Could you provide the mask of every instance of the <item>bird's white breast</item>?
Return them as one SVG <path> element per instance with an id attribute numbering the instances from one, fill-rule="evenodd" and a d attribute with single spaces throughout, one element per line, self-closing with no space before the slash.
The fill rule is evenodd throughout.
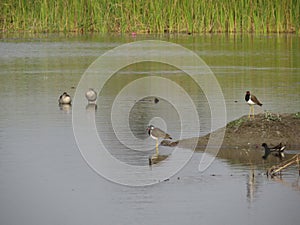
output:
<path id="1" fill-rule="evenodd" d="M 251 96 L 250 99 L 246 102 L 250 105 L 255 105 L 257 103 L 255 103 L 251 100 Z"/>
<path id="2" fill-rule="evenodd" d="M 151 135 L 153 134 L 150 134 L 151 138 L 155 139 L 156 141 L 158 138 L 154 136 Z"/>
<path id="3" fill-rule="evenodd" d="M 64 96 L 62 99 L 62 103 L 67 104 L 71 102 L 71 98 L 68 96 Z"/>

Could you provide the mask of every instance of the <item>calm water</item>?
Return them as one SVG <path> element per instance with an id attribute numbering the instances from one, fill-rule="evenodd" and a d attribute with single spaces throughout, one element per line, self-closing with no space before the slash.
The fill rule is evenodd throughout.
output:
<path id="1" fill-rule="evenodd" d="M 256 112 L 267 110 L 274 112 L 300 112 L 300 68 L 299 37 L 291 35 L 251 36 L 229 36 L 221 35 L 189 36 L 138 36 L 134 38 L 127 36 L 74 36 L 43 35 L 33 37 L 2 37 L 0 44 L 0 89 L 1 103 L 0 114 L 0 224 L 184 224 L 299 224 L 300 191 L 298 171 L 294 168 L 287 170 L 281 179 L 268 179 L 263 173 L 270 163 L 259 160 L 254 162 L 236 162 L 233 156 L 215 159 L 212 165 L 201 174 L 197 169 L 203 153 L 195 153 L 187 164 L 176 175 L 165 181 L 152 186 L 130 187 L 113 183 L 100 176 L 89 167 L 81 155 L 74 136 L 72 122 L 72 107 L 59 107 L 57 103 L 58 96 L 65 90 L 74 96 L 81 77 L 90 64 L 102 54 L 122 44 L 138 40 L 162 40 L 177 43 L 195 52 L 205 61 L 217 78 L 225 98 L 227 122 L 248 113 L 249 108 L 244 102 L 244 90 L 252 90 L 264 104 L 263 108 L 256 108 Z M 211 130 L 211 114 L 208 101 L 204 93 L 186 74 L 174 67 L 157 63 L 144 62 L 123 68 L 107 81 L 100 94 L 101 98 L 96 111 L 92 108 L 86 108 L 86 115 L 95 115 L 96 127 L 104 145 L 113 156 L 123 162 L 137 166 L 147 165 L 149 156 L 154 152 L 155 141 L 148 138 L 144 128 L 151 122 L 167 127 L 169 133 L 176 139 L 181 138 L 180 127 L 192 127 L 193 121 L 186 120 L 181 124 L 181 114 L 164 98 L 155 104 L 152 96 L 140 99 L 120 101 L 115 125 L 111 124 L 111 108 L 125 86 L 137 79 L 155 75 L 164 78 L 169 78 L 182 87 L 194 102 L 200 121 L 200 136 Z M 125 136 L 124 142 L 137 148 L 141 143 L 149 146 L 150 151 L 132 151 L 125 144 L 118 141 L 116 130 Z M 134 139 L 126 135 L 126 127 L 121 119 L 128 112 L 128 123 Z M 195 131 L 191 129 L 184 133 L 184 138 L 194 137 Z M 170 154 L 173 148 L 159 147 L 162 154 Z M 187 102 L 179 101 L 180 105 L 188 107 Z M 146 84 L 139 89 L 148 89 L 150 84 Z M 299 149 L 291 149 L 287 153 L 295 153 Z M 155 165 L 152 171 L 164 165 Z"/>

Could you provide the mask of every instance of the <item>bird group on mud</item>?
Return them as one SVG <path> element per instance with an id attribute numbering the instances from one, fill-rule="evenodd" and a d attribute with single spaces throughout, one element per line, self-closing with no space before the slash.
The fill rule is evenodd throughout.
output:
<path id="1" fill-rule="evenodd" d="M 159 155 L 158 147 L 159 143 L 159 139 L 161 139 L 166 142 L 166 139 L 172 139 L 170 135 L 159 128 L 152 126 L 154 125 L 149 125 L 147 128 L 148 135 L 152 138 L 156 140 L 156 154 L 152 156 L 152 159 L 156 159 Z M 264 147 L 265 153 L 262 157 L 265 161 L 269 157 L 267 156 L 272 155 L 279 158 L 279 159 L 283 159 L 284 157 L 284 151 L 286 147 L 286 146 L 281 143 L 273 147 L 269 147 L 266 143 L 262 144 L 263 149 Z M 254 118 L 254 106 L 256 105 L 261 106 L 263 105 L 258 99 L 255 95 L 251 94 L 250 91 L 246 91 L 245 98 L 246 103 L 250 106 L 248 117 L 249 119 Z"/>
<path id="2" fill-rule="evenodd" d="M 156 140 L 155 150 L 156 150 L 155 154 L 151 157 L 151 161 L 159 158 L 159 140 L 167 141 L 167 139 L 173 139 L 170 135 L 159 128 L 152 125 L 149 125 L 146 130 L 149 136 L 155 140 Z M 262 146 L 264 148 L 265 152 L 262 157 L 265 161 L 267 159 L 269 155 L 272 155 L 281 159 L 285 158 L 284 157 L 284 151 L 286 147 L 281 143 L 273 147 L 269 147 L 266 143 L 263 143 Z M 248 117 L 249 119 L 254 118 L 254 106 L 256 105 L 261 106 L 263 105 L 258 99 L 255 95 L 251 94 L 250 91 L 246 91 L 245 98 L 246 103 L 250 106 Z M 88 100 L 88 104 L 95 104 L 95 103 L 97 99 L 97 93 L 93 88 L 89 88 L 85 94 L 86 99 Z M 62 92 L 64 93 L 58 98 L 59 105 L 71 105 L 72 100 L 70 95 L 66 92 Z M 154 102 L 157 103 L 159 102 L 159 98 L 155 98 Z M 178 140 L 177 142 L 173 142 L 175 143 L 178 144 Z M 173 145 L 168 145 L 171 146 Z"/>

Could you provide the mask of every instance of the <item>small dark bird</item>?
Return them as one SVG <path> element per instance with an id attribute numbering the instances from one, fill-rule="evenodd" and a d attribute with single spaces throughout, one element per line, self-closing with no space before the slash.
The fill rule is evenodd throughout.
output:
<path id="1" fill-rule="evenodd" d="M 264 105 L 256 98 L 256 96 L 250 94 L 250 91 L 247 91 L 245 96 L 245 100 L 248 104 L 250 107 L 250 109 L 248 117 L 250 118 L 251 116 L 251 111 L 252 113 L 253 118 L 254 116 L 254 105 L 258 105 L 260 106 Z"/>
<path id="2" fill-rule="evenodd" d="M 266 160 L 269 155 L 271 154 L 281 159 L 284 158 L 284 151 L 286 147 L 286 146 L 281 143 L 274 147 L 271 148 L 270 149 L 266 143 L 263 143 L 262 146 L 263 148 L 264 146 L 265 152 L 264 156 L 261 157 Z"/>
<path id="3" fill-rule="evenodd" d="M 66 92 L 65 92 L 61 95 L 60 96 L 58 100 L 59 104 L 71 104 L 71 99 L 70 95 Z"/>
<path id="4" fill-rule="evenodd" d="M 160 138 L 163 139 L 172 139 L 172 137 L 171 136 L 160 129 L 153 126 L 154 125 L 150 125 L 147 127 L 147 131 L 149 135 L 152 138 L 156 140 L 156 156 L 160 155 L 159 154 L 158 147 L 158 141 Z"/>

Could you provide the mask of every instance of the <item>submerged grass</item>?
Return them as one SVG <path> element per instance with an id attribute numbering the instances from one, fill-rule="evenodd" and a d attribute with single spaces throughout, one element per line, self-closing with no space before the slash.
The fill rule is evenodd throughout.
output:
<path id="1" fill-rule="evenodd" d="M 299 13 L 300 9 L 300 0 L 221 0 L 217 1 L 211 0 L 147 0 L 141 1 L 129 0 L 125 1 L 117 0 L 61 0 L 57 1 L 53 0 L 1 0 L 0 15 L 0 27 L 3 32 L 25 31 L 36 32 L 99 32 L 103 33 L 112 32 L 119 32 L 123 33 L 128 32 L 151 33 L 178 32 L 194 33 L 209 32 L 254 32 L 258 33 L 283 32 L 294 32 L 299 33 L 300 29 L 299 25 L 300 21 Z"/>

